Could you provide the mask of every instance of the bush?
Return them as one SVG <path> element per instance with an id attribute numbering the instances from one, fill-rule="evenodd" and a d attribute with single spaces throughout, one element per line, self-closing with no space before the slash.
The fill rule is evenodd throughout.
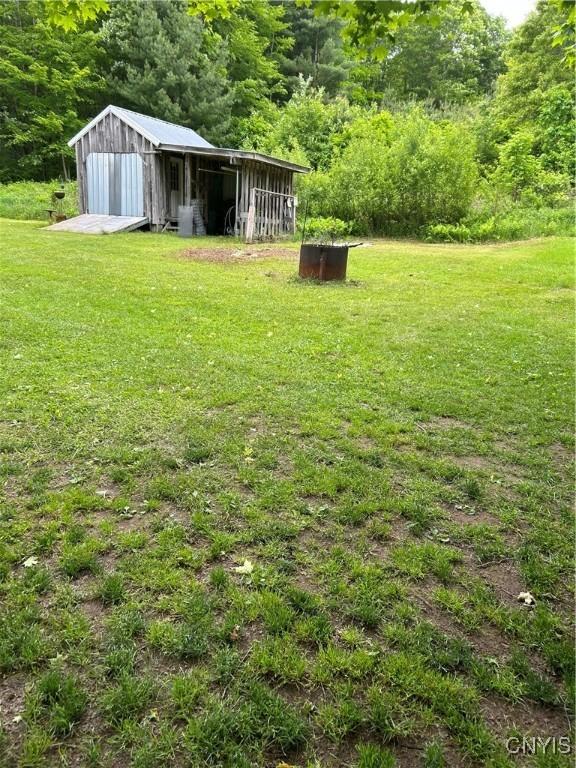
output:
<path id="1" fill-rule="evenodd" d="M 478 242 L 515 240 L 546 236 L 570 236 L 574 234 L 574 216 L 572 207 L 567 206 L 556 208 L 543 207 L 537 208 L 511 204 L 508 209 L 488 216 L 477 214 L 468 217 L 461 223 L 456 225 L 444 224 L 429 225 L 424 231 L 425 239 L 430 242 Z"/>
<path id="2" fill-rule="evenodd" d="M 48 220 L 47 209 L 55 207 L 51 201 L 52 193 L 61 186 L 59 181 L 45 182 L 22 181 L 6 184 L 0 184 L 0 218 L 4 218 L 24 220 Z M 64 214 L 70 217 L 78 214 L 77 201 L 77 188 L 76 181 L 64 184 L 65 196 L 62 202 L 62 209 Z"/>
<path id="3" fill-rule="evenodd" d="M 470 228 L 462 224 L 433 224 L 428 226 L 425 232 L 425 239 L 431 242 L 459 242 L 457 243 L 470 242 L 472 239 Z"/>
<path id="4" fill-rule="evenodd" d="M 576 117 L 573 97 L 570 91 L 565 85 L 560 84 L 551 88 L 544 94 L 542 104 L 539 111 L 537 126 L 537 140 L 540 146 L 542 163 L 544 168 L 562 173 L 574 179 L 576 168 L 576 158 L 574 152 L 574 133 L 576 126 Z"/>
<path id="5" fill-rule="evenodd" d="M 333 140 L 334 148 L 332 165 L 297 179 L 297 192 L 312 217 L 312 228 L 306 230 L 313 240 L 316 236 L 316 221 L 333 218 L 348 222 L 352 234 L 417 235 L 436 242 L 472 242 L 512 240 L 541 236 L 573 234 L 569 176 L 564 170 L 569 164 L 565 157 L 566 130 L 561 131 L 562 145 L 555 156 L 553 134 L 569 110 L 563 91 L 549 107 L 555 110 L 552 117 L 545 115 L 547 132 L 518 131 L 499 147 L 496 165 L 486 178 L 480 178 L 475 153 L 475 139 L 466 120 L 431 118 L 419 108 L 392 115 L 386 112 L 365 115 L 350 121 Z"/>
<path id="6" fill-rule="evenodd" d="M 328 173 L 311 175 L 303 185 L 303 197 L 310 202 L 313 215 L 330 216 L 353 222 L 355 231 L 388 234 L 417 234 L 423 226 L 441 221 L 455 224 L 468 212 L 476 186 L 477 176 L 473 137 L 463 125 L 435 122 L 417 108 L 405 115 L 396 116 L 391 127 L 368 136 L 366 130 L 355 133 Z"/>
<path id="7" fill-rule="evenodd" d="M 300 76 L 298 86 L 290 99 L 282 109 L 272 106 L 239 121 L 239 140 L 244 149 L 254 149 L 316 168 L 326 169 L 330 165 L 335 147 L 341 143 L 343 133 L 354 119 L 361 117 L 362 111 L 357 107 L 351 106 L 345 98 L 339 97 L 328 101 L 323 88 L 314 88 L 311 83 L 312 78 Z"/>
<path id="8" fill-rule="evenodd" d="M 500 149 L 498 164 L 491 178 L 493 184 L 511 196 L 514 201 L 519 201 L 530 206 L 537 207 L 541 205 L 557 205 L 567 198 L 570 185 L 569 178 L 566 174 L 544 169 L 541 159 L 534 154 L 535 138 L 529 131 L 522 131 L 513 135 Z"/>
<path id="9" fill-rule="evenodd" d="M 315 217 L 307 220 L 304 233 L 307 240 L 311 240 L 318 243 L 329 244 L 333 245 L 336 241 L 341 240 L 351 233 L 351 224 L 334 217 Z"/>

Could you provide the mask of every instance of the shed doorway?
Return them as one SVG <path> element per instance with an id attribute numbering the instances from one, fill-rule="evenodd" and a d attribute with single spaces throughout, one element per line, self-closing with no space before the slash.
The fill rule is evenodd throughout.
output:
<path id="1" fill-rule="evenodd" d="M 169 158 L 168 170 L 169 210 L 169 216 L 173 219 L 178 219 L 179 212 L 178 208 L 184 204 L 184 199 L 183 158 Z"/>
<path id="2" fill-rule="evenodd" d="M 144 215 L 143 174 L 143 165 L 141 156 L 136 153 L 90 153 L 86 161 L 87 195 L 88 213 L 95 214 L 138 217 Z"/>
<path id="3" fill-rule="evenodd" d="M 239 181 L 236 169 L 221 166 L 216 169 L 200 168 L 199 172 L 204 180 L 203 185 L 207 207 L 206 222 L 207 234 L 219 236 L 224 235 L 235 235 L 237 226 L 236 215 L 236 207 Z"/>

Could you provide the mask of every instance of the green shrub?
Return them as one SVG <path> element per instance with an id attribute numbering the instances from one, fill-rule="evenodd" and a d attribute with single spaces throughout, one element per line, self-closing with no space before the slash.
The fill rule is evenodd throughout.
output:
<path id="1" fill-rule="evenodd" d="M 334 217 L 312 217 L 306 222 L 305 229 L 305 233 L 306 239 L 319 243 L 333 244 L 337 241 L 346 237 L 351 232 L 351 224 Z"/>
<path id="2" fill-rule="evenodd" d="M 282 109 L 271 105 L 239 121 L 240 134 L 239 141 L 244 149 L 254 149 L 315 168 L 327 168 L 330 164 L 335 146 L 339 144 L 351 121 L 361 116 L 361 108 L 350 105 L 346 98 L 337 98 L 328 102 L 324 89 L 312 87 L 312 78 L 305 78 L 300 74 L 297 86 L 291 98 Z"/>
<path id="3" fill-rule="evenodd" d="M 60 181 L 46 182 L 23 181 L 6 184 L 0 184 L 0 218 L 27 220 L 48 220 L 47 209 L 54 208 L 51 199 L 53 191 L 60 188 Z M 78 214 L 77 201 L 77 188 L 76 181 L 64 184 L 65 196 L 62 202 L 62 210 L 65 215 L 70 217 Z"/>
<path id="4" fill-rule="evenodd" d="M 574 213 L 572 207 L 565 205 L 557 208 L 528 206 L 510 201 L 506 211 L 497 211 L 491 214 L 489 210 L 483 210 L 469 216 L 460 224 L 432 224 L 424 229 L 424 238 L 430 242 L 474 242 L 507 241 L 546 236 L 572 236 L 574 232 Z"/>
<path id="5" fill-rule="evenodd" d="M 386 130 L 376 130 L 374 118 L 355 118 L 346 129 L 330 164 L 297 180 L 298 193 L 312 216 L 307 227 L 307 234 L 314 240 L 319 228 L 322 239 L 326 241 L 327 220 L 336 219 L 350 224 L 349 234 L 418 235 L 431 242 L 476 242 L 512 240 L 551 235 L 572 235 L 575 221 L 570 206 L 570 159 L 566 151 L 568 130 L 561 130 L 561 145 L 555 153 L 554 131 L 572 108 L 562 90 L 549 106 L 554 113 L 547 123 L 534 132 L 518 131 L 494 151 L 492 171 L 484 165 L 485 178 L 479 178 L 473 131 L 468 122 L 433 119 L 420 108 L 392 115 L 381 112 Z"/>
<path id="6" fill-rule="evenodd" d="M 559 84 L 549 89 L 544 95 L 539 111 L 537 125 L 537 140 L 540 146 L 542 164 L 545 168 L 563 173 L 573 178 L 576 171 L 576 158 L 574 152 L 575 110 L 573 97 L 569 89 L 563 84 Z"/>
<path id="7" fill-rule="evenodd" d="M 462 224 L 431 224 L 426 228 L 425 235 L 426 240 L 433 242 L 459 242 L 457 243 L 470 242 L 472 239 L 472 235 L 469 227 Z"/>
<path id="8" fill-rule="evenodd" d="M 566 199 L 570 184 L 568 175 L 554 170 L 548 170 L 543 166 L 542 159 L 535 155 L 535 138 L 529 131 L 520 131 L 512 136 L 500 149 L 498 164 L 491 178 L 492 183 L 501 188 L 512 197 L 513 201 L 521 201 L 533 207 L 537 207 L 542 204 L 555 205 Z"/>
<path id="9" fill-rule="evenodd" d="M 389 131 L 368 135 L 360 133 L 352 138 L 327 174 L 312 174 L 305 184 L 303 196 L 311 202 L 313 215 L 332 216 L 354 223 L 354 231 L 390 234 L 417 234 L 422 227 L 437 222 L 458 223 L 468 212 L 475 189 L 478 174 L 474 153 L 474 140 L 469 130 L 464 125 L 435 122 L 425 115 L 421 109 L 416 108 L 404 115 L 396 116 Z M 315 182 L 322 186 L 322 195 L 314 195 Z"/>

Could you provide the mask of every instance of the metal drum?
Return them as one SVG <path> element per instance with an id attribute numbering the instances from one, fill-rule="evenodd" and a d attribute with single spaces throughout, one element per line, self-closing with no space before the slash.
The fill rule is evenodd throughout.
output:
<path id="1" fill-rule="evenodd" d="M 337 246 L 302 244 L 300 250 L 299 275 L 303 278 L 314 278 L 322 281 L 335 280 L 346 280 L 348 246 Z"/>

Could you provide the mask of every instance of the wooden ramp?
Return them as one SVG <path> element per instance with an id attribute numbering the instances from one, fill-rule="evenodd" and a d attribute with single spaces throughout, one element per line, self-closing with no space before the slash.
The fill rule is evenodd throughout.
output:
<path id="1" fill-rule="evenodd" d="M 46 229 L 52 231 L 66 231 L 89 234 L 108 234 L 133 230 L 145 225 L 148 221 L 148 217 L 137 217 L 110 215 L 84 214 L 50 225 Z"/>

